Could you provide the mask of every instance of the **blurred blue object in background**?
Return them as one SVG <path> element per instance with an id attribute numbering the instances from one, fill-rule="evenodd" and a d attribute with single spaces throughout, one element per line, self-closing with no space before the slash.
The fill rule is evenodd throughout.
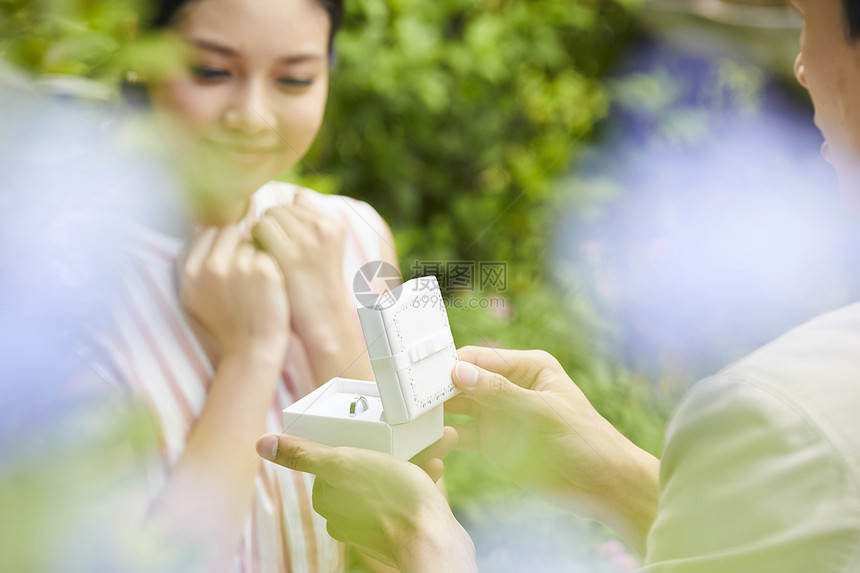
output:
<path id="1" fill-rule="evenodd" d="M 594 296 L 619 323 L 619 354 L 632 369 L 656 381 L 666 391 L 677 396 L 688 386 L 814 316 L 856 300 L 860 287 L 856 272 L 860 242 L 856 217 L 840 197 L 832 170 L 819 155 L 822 137 L 814 125 L 808 99 L 776 74 L 724 46 L 672 44 L 654 38 L 641 41 L 612 76 L 613 111 L 600 140 L 573 184 L 603 190 L 605 199 L 600 210 L 569 210 L 555 239 L 556 261 L 584 266 Z"/>
<path id="2" fill-rule="evenodd" d="M 174 194 L 169 176 L 148 156 L 122 137 L 126 119 L 120 111 L 43 96 L 25 86 L 0 86 L 0 508 L 0 560 L 3 571 L 128 571 L 141 563 L 134 554 L 146 541 L 133 533 L 141 524 L 144 474 L 136 459 L 152 435 L 148 418 L 99 380 L 92 366 L 99 362 L 89 338 L 93 329 L 108 318 L 114 293 L 113 263 L 118 251 L 123 218 L 168 218 L 177 216 L 160 198 Z"/>

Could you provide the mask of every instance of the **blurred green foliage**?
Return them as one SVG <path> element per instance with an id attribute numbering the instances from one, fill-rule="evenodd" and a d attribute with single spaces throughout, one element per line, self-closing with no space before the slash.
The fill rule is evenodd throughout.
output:
<path id="1" fill-rule="evenodd" d="M 135 0 L 96 1 L 92 0 L 0 0 L 0 58 L 35 75 L 70 75 L 81 76 L 105 82 L 115 82 L 123 66 L 117 56 L 121 47 L 127 44 L 135 34 L 138 17 L 137 8 L 142 4 Z"/>

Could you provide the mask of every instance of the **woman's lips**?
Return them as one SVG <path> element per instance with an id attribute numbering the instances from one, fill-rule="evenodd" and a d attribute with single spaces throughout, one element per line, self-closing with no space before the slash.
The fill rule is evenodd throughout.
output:
<path id="1" fill-rule="evenodd" d="M 254 164 L 261 163 L 269 159 L 275 151 L 270 149 L 243 148 L 231 146 L 219 146 L 231 159 L 243 163 Z"/>
<path id="2" fill-rule="evenodd" d="M 249 165 L 253 165 L 264 162 L 272 157 L 276 150 L 274 147 L 247 145 L 239 145 L 209 140 L 209 142 L 221 155 L 225 156 L 231 161 Z"/>

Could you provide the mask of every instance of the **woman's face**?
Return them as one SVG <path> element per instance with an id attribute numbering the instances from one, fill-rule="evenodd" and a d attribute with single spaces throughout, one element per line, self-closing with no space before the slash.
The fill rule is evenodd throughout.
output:
<path id="1" fill-rule="evenodd" d="M 330 21 L 327 12 L 316 0 L 199 0 L 190 3 L 179 15 L 174 28 L 184 48 L 179 66 L 172 67 L 162 80 L 151 85 L 150 94 L 155 113 L 167 127 L 181 164 L 199 204 L 214 211 L 237 208 L 258 188 L 298 161 L 311 145 L 322 122 L 328 89 L 328 52 Z"/>

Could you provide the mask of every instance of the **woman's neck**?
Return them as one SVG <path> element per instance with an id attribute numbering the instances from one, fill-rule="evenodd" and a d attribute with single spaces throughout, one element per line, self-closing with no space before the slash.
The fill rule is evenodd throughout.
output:
<path id="1" fill-rule="evenodd" d="M 236 224 L 243 220 L 248 211 L 250 201 L 247 199 L 242 201 L 221 205 L 214 205 L 210 202 L 205 205 L 199 206 L 195 210 L 196 215 L 195 219 L 198 224 L 205 226 L 211 226 L 222 227 L 231 224 Z"/>

